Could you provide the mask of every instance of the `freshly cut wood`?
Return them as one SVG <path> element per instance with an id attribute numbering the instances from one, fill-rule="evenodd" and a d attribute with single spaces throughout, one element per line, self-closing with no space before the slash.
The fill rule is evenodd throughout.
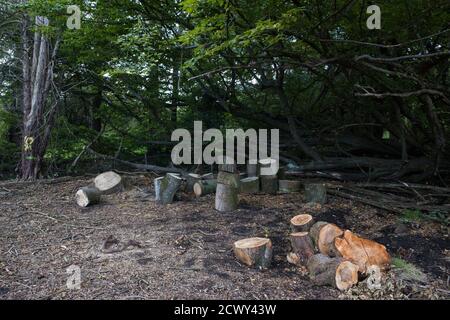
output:
<path id="1" fill-rule="evenodd" d="M 159 203 L 164 205 L 172 203 L 174 199 L 176 192 L 180 189 L 183 179 L 177 174 L 169 173 L 160 181 L 159 194 L 155 195 L 155 199 L 159 199 Z"/>
<path id="2" fill-rule="evenodd" d="M 295 265 L 300 266 L 301 264 L 300 257 L 296 254 L 292 252 L 289 252 L 286 257 L 288 262 Z"/>
<path id="3" fill-rule="evenodd" d="M 247 177 L 255 177 L 259 176 L 258 168 L 258 164 L 252 164 L 248 163 L 247 166 Z"/>
<path id="4" fill-rule="evenodd" d="M 305 184 L 305 201 L 308 202 L 313 202 L 321 204 L 325 204 L 327 200 L 327 195 L 326 188 L 325 184 L 319 183 L 315 183 L 311 184 Z"/>
<path id="5" fill-rule="evenodd" d="M 100 191 L 96 188 L 92 188 L 86 187 L 77 191 L 76 196 L 76 200 L 77 204 L 81 207 L 86 207 L 95 204 L 99 203 L 101 195 Z"/>
<path id="6" fill-rule="evenodd" d="M 236 258 L 245 264 L 249 266 L 255 266 L 261 268 L 267 268 L 270 266 L 272 258 L 272 243 L 270 239 L 266 238 L 249 238 L 235 242 L 233 247 Z"/>
<path id="7" fill-rule="evenodd" d="M 349 261 L 347 261 L 342 258 L 331 258 L 322 254 L 316 254 L 309 259 L 307 266 L 312 281 L 318 285 L 331 285 L 342 291 L 350 288 L 358 282 L 358 266 Z"/>
<path id="8" fill-rule="evenodd" d="M 277 175 L 267 176 L 260 175 L 261 192 L 268 194 L 277 194 L 278 190 L 278 180 Z"/>
<path id="9" fill-rule="evenodd" d="M 390 265 L 390 256 L 385 246 L 374 241 L 360 237 L 348 230 L 345 230 L 343 238 L 335 238 L 335 246 L 338 252 L 341 254 L 343 258 L 347 259 L 357 265 L 361 273 L 365 274 L 370 266 L 376 265 L 382 270 L 387 269 Z"/>
<path id="10" fill-rule="evenodd" d="M 240 184 L 240 193 L 249 194 L 254 194 L 259 192 L 260 184 L 259 177 L 249 177 L 247 178 L 241 179 Z"/>
<path id="11" fill-rule="evenodd" d="M 216 192 L 217 184 L 217 180 L 203 180 L 196 183 L 195 182 L 193 189 L 196 196 L 196 197 L 200 197 L 204 196 L 208 194 L 211 194 Z"/>
<path id="12" fill-rule="evenodd" d="M 215 205 L 215 209 L 220 212 L 229 212 L 234 211 L 238 208 L 239 202 L 239 196 L 238 198 L 239 189 L 234 186 L 217 183 L 216 192 Z"/>
<path id="13" fill-rule="evenodd" d="M 240 182 L 240 174 L 237 172 L 232 173 L 223 171 L 222 171 L 218 173 L 217 182 L 219 184 L 221 184 L 234 187 L 235 188 L 239 188 Z"/>
<path id="14" fill-rule="evenodd" d="M 329 223 L 325 222 L 319 221 L 311 227 L 310 232 L 311 237 L 315 246 L 322 254 L 333 257 L 336 256 L 342 256 L 336 249 L 334 243 L 335 239 L 343 235 L 344 231 L 334 224 Z"/>
<path id="15" fill-rule="evenodd" d="M 309 258 L 314 255 L 314 247 L 308 232 L 298 232 L 290 234 L 291 248 L 292 246 L 292 252 L 296 254 L 299 259 L 299 263 L 305 266 Z"/>
<path id="16" fill-rule="evenodd" d="M 193 192 L 193 188 L 195 183 L 196 183 L 202 179 L 202 176 L 198 174 L 191 173 L 186 176 L 186 182 L 185 186 L 184 191 L 190 193 L 188 192 Z"/>
<path id="17" fill-rule="evenodd" d="M 309 232 L 310 229 L 314 223 L 314 220 L 312 216 L 308 214 L 299 214 L 301 215 L 297 215 L 290 220 L 292 232 Z"/>
<path id="18" fill-rule="evenodd" d="M 279 191 L 285 193 L 299 192 L 301 189 L 301 183 L 300 181 L 292 180 L 279 180 Z"/>
<path id="19" fill-rule="evenodd" d="M 159 177 L 155 179 L 154 180 L 155 197 L 155 201 L 158 202 L 161 200 L 161 181 L 165 178 L 163 177 Z"/>
<path id="20" fill-rule="evenodd" d="M 111 171 L 100 174 L 94 180 L 94 184 L 97 189 L 103 194 L 111 194 L 122 190 L 123 185 L 121 176 L 114 172 Z"/>
<path id="21" fill-rule="evenodd" d="M 277 176 L 278 170 L 279 170 L 279 166 L 277 160 L 269 158 L 265 159 L 263 159 L 259 160 L 260 174 L 260 175 L 269 176 Z"/>

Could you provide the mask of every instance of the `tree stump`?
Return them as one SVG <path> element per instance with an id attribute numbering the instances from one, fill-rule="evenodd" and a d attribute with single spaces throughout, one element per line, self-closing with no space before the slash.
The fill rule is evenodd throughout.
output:
<path id="1" fill-rule="evenodd" d="M 301 214 L 294 217 L 290 220 L 291 226 L 291 230 L 294 232 L 309 232 L 310 229 L 314 223 L 314 220 L 312 216 L 308 214 Z"/>
<path id="2" fill-rule="evenodd" d="M 92 188 L 86 187 L 77 191 L 76 196 L 76 200 L 77 204 L 81 207 L 86 207 L 100 202 L 101 195 L 100 191 L 96 188 Z"/>
<path id="3" fill-rule="evenodd" d="M 258 177 L 258 164 L 252 164 L 248 163 L 247 166 L 247 177 Z"/>
<path id="4" fill-rule="evenodd" d="M 106 172 L 99 175 L 94 179 L 94 184 L 97 189 L 102 193 L 100 194 L 111 194 L 122 190 L 123 186 L 122 180 L 121 176 L 114 172 L 110 171 L 111 172 Z"/>
<path id="5" fill-rule="evenodd" d="M 342 291 L 350 288 L 358 282 L 358 266 L 349 261 L 347 261 L 341 258 L 331 258 L 322 254 L 316 254 L 309 259 L 307 266 L 312 281 L 317 285 L 330 285 Z"/>
<path id="6" fill-rule="evenodd" d="M 238 208 L 239 200 L 238 194 L 239 192 L 240 178 L 239 173 L 232 173 L 220 171 L 218 175 L 216 192 L 215 207 L 219 212 L 228 212 L 236 210 Z"/>
<path id="7" fill-rule="evenodd" d="M 327 199 L 326 187 L 325 184 L 317 183 L 313 183 L 315 184 L 305 184 L 305 202 L 313 202 L 318 203 L 322 205 L 326 203 Z"/>
<path id="8" fill-rule="evenodd" d="M 337 250 L 343 258 L 347 259 L 358 266 L 360 272 L 364 274 L 367 272 L 368 267 L 375 265 L 379 267 L 382 271 L 386 269 L 390 266 L 390 256 L 387 251 L 385 246 L 374 241 L 359 237 L 348 230 L 345 230 L 343 238 L 335 238 L 335 246 Z"/>
<path id="9" fill-rule="evenodd" d="M 259 192 L 260 184 L 259 177 L 247 177 L 249 178 L 245 178 L 240 181 L 240 193 L 249 194 L 255 194 Z"/>
<path id="10" fill-rule="evenodd" d="M 260 170 L 259 170 L 260 175 L 269 176 L 277 176 L 277 175 L 279 168 L 277 165 L 277 160 L 269 158 L 265 159 L 262 159 L 258 161 Z"/>
<path id="11" fill-rule="evenodd" d="M 278 190 L 278 180 L 277 175 L 267 176 L 260 175 L 261 188 L 261 192 L 263 193 L 270 194 L 277 194 Z"/>
<path id="12" fill-rule="evenodd" d="M 208 194 L 211 194 L 216 192 L 217 184 L 217 180 L 202 180 L 194 184 L 193 189 L 194 193 L 196 197 L 200 197 L 204 196 Z"/>
<path id="13" fill-rule="evenodd" d="M 159 177 L 155 179 L 154 180 L 155 197 L 155 201 L 158 202 L 161 200 L 161 190 L 160 192 L 161 185 L 161 181 L 165 178 L 163 177 Z"/>
<path id="14" fill-rule="evenodd" d="M 159 203 L 163 205 L 169 204 L 174 201 L 174 197 L 176 193 L 179 189 L 183 180 L 178 174 L 171 173 L 167 173 L 165 177 L 160 181 L 159 194 L 155 195 L 155 199 L 159 199 Z"/>
<path id="15" fill-rule="evenodd" d="M 325 222 L 318 222 L 311 227 L 310 234 L 312 238 L 314 244 L 321 254 L 333 257 L 336 256 L 342 256 L 337 250 L 334 243 L 336 238 L 342 236 L 344 231 L 334 224 L 329 223 Z"/>
<path id="16" fill-rule="evenodd" d="M 290 180 L 279 180 L 279 191 L 283 193 L 288 193 L 299 192 L 301 189 L 301 183 L 300 181 Z"/>
<path id="17" fill-rule="evenodd" d="M 249 266 L 255 266 L 261 268 L 267 268 L 270 266 L 272 257 L 272 243 L 270 239 L 266 238 L 249 238 L 247 239 L 240 240 L 234 243 L 234 251 L 236 258 L 245 264 Z"/>
<path id="18" fill-rule="evenodd" d="M 290 237 L 292 252 L 297 255 L 300 264 L 305 266 L 310 257 L 314 255 L 314 247 L 311 239 L 308 232 L 297 232 L 290 234 Z"/>

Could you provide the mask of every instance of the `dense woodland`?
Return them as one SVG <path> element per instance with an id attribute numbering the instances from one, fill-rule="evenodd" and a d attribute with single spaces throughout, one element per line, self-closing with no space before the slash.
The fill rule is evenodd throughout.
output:
<path id="1" fill-rule="evenodd" d="M 84 173 L 113 167 L 128 170 L 170 171 L 171 133 L 175 128 L 193 128 L 193 120 L 202 120 L 205 126 L 213 128 L 280 128 L 281 161 L 299 175 L 350 181 L 389 181 L 431 182 L 445 186 L 450 170 L 448 145 L 450 120 L 449 59 L 450 3 L 445 0 L 372 1 L 338 0 L 261 0 L 251 1 L 229 0 L 107 0 L 92 1 L 70 0 L 2 0 L 0 6 L 0 178 L 34 179 Z M 381 30 L 369 30 L 366 25 L 367 7 L 376 3 L 381 9 Z M 80 29 L 68 29 L 68 5 L 79 5 L 82 15 Z"/>

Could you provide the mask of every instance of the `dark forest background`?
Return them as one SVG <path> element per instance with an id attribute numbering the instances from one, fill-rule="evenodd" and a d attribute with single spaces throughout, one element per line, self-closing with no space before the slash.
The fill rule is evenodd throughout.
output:
<path id="1" fill-rule="evenodd" d="M 291 169 L 310 175 L 355 181 L 379 180 L 430 181 L 444 186 L 450 171 L 448 143 L 450 124 L 449 56 L 450 4 L 447 0 L 422 1 L 418 0 L 379 1 L 331 0 L 257 0 L 251 1 L 229 0 L 101 0 L 97 1 L 59 0 L 2 1 L 0 5 L 0 178 L 31 179 L 96 172 L 109 168 L 163 171 L 170 166 L 171 132 L 176 128 L 192 129 L 194 120 L 203 120 L 205 128 L 280 128 L 281 161 Z M 381 30 L 369 30 L 366 25 L 367 7 L 376 3 L 381 9 Z M 80 29 L 71 30 L 66 27 L 68 5 L 79 5 L 82 15 Z"/>

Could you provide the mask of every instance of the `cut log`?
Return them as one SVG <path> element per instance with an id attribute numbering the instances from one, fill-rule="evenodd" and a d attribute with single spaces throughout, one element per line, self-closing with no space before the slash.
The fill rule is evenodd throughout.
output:
<path id="1" fill-rule="evenodd" d="M 298 192 L 301 190 L 301 183 L 300 181 L 290 180 L 279 180 L 279 191 L 283 193 L 287 193 Z"/>
<path id="2" fill-rule="evenodd" d="M 290 220 L 292 232 L 309 232 L 310 229 L 314 223 L 314 220 L 312 216 L 308 214 L 301 214 L 294 217 Z"/>
<path id="3" fill-rule="evenodd" d="M 222 171 L 218 173 L 217 182 L 219 184 L 221 184 L 234 187 L 235 188 L 239 188 L 240 182 L 240 174 L 237 172 L 232 173 L 223 171 Z"/>
<path id="4" fill-rule="evenodd" d="M 302 265 L 306 265 L 310 257 L 314 255 L 314 247 L 308 232 L 298 232 L 290 234 L 290 237 L 292 252 L 296 254 L 299 259 L 299 263 Z"/>
<path id="5" fill-rule="evenodd" d="M 247 166 L 247 177 L 255 177 L 259 176 L 258 168 L 258 164 L 252 164 L 248 163 Z"/>
<path id="6" fill-rule="evenodd" d="M 321 253 L 325 255 L 333 257 L 336 256 L 342 256 L 336 249 L 334 244 L 335 238 L 342 236 L 344 231 L 334 224 L 319 221 L 311 227 L 310 234 L 312 239 L 315 246 L 319 251 Z"/>
<path id="7" fill-rule="evenodd" d="M 171 173 L 169 173 L 161 180 L 160 184 L 159 193 L 160 194 L 155 196 L 155 200 L 157 198 L 159 199 L 159 203 L 164 205 L 172 203 L 174 200 L 175 195 L 181 186 L 182 181 L 183 181 L 181 177 L 177 174 Z"/>
<path id="8" fill-rule="evenodd" d="M 260 175 L 261 188 L 261 192 L 268 194 L 277 194 L 278 188 L 278 180 L 277 175 L 267 176 Z"/>
<path id="9" fill-rule="evenodd" d="M 240 193 L 249 194 L 255 194 L 259 192 L 260 184 L 259 177 L 247 177 L 249 178 L 242 179 L 240 182 Z"/>
<path id="10" fill-rule="evenodd" d="M 357 265 L 360 272 L 364 274 L 367 272 L 367 268 L 374 265 L 378 266 L 382 270 L 387 269 L 390 265 L 390 256 L 387 251 L 385 246 L 374 241 L 359 237 L 348 230 L 345 230 L 343 238 L 335 238 L 335 246 L 338 252 L 345 258 Z"/>
<path id="11" fill-rule="evenodd" d="M 234 186 L 217 183 L 216 192 L 215 205 L 215 209 L 220 212 L 229 212 L 234 211 L 238 208 L 239 202 L 239 196 L 238 198 L 239 189 Z"/>
<path id="12" fill-rule="evenodd" d="M 95 204 L 99 203 L 101 195 L 100 191 L 96 188 L 91 188 L 85 187 L 77 191 L 76 196 L 76 200 L 77 204 L 81 207 L 86 207 Z"/>
<path id="13" fill-rule="evenodd" d="M 259 160 L 259 168 L 260 175 L 269 176 L 276 176 L 278 172 L 279 168 L 277 160 L 269 158 L 265 159 L 263 159 Z"/>
<path id="14" fill-rule="evenodd" d="M 326 188 L 325 184 L 317 183 L 313 183 L 315 184 L 305 184 L 305 202 L 313 202 L 321 204 L 325 204 L 327 200 L 327 197 Z"/>
<path id="15" fill-rule="evenodd" d="M 193 189 L 196 196 L 196 197 L 200 197 L 204 196 L 208 194 L 211 194 L 216 192 L 217 184 L 217 180 L 203 180 L 196 183 L 195 182 Z"/>
<path id="16" fill-rule="evenodd" d="M 114 172 L 110 171 L 111 172 L 106 172 L 99 175 L 94 179 L 94 184 L 97 189 L 103 194 L 111 194 L 122 190 L 123 185 L 122 184 L 122 180 L 121 176 Z"/>
<path id="17" fill-rule="evenodd" d="M 331 258 L 322 254 L 316 254 L 310 258 L 307 265 L 310 275 L 311 280 L 317 285 L 330 285 L 342 291 L 350 288 L 358 282 L 358 266 L 349 261 L 347 261 L 341 258 Z"/>
<path id="18" fill-rule="evenodd" d="M 159 177 L 155 179 L 154 180 L 155 197 L 155 201 L 158 202 L 161 200 L 161 181 L 165 178 L 163 177 Z"/>
<path id="19" fill-rule="evenodd" d="M 310 236 L 316 248 L 317 248 L 317 242 L 319 235 L 319 233 L 322 227 L 328 224 L 328 222 L 320 221 L 318 221 L 312 225 L 309 231 Z"/>
<path id="20" fill-rule="evenodd" d="M 293 253 L 294 252 L 289 252 L 286 257 L 288 262 L 295 265 L 300 266 L 301 264 L 300 259 L 297 254 Z"/>
<path id="21" fill-rule="evenodd" d="M 202 176 L 198 174 L 191 173 L 186 176 L 186 182 L 185 186 L 184 191 L 188 193 L 193 192 L 193 188 L 195 183 L 196 183 L 202 179 Z"/>
<path id="22" fill-rule="evenodd" d="M 270 266 L 272 257 L 272 243 L 270 239 L 266 238 L 249 238 L 247 239 L 240 240 L 234 243 L 234 251 L 236 258 L 245 264 L 249 266 L 255 266 L 261 268 L 267 268 Z"/>

